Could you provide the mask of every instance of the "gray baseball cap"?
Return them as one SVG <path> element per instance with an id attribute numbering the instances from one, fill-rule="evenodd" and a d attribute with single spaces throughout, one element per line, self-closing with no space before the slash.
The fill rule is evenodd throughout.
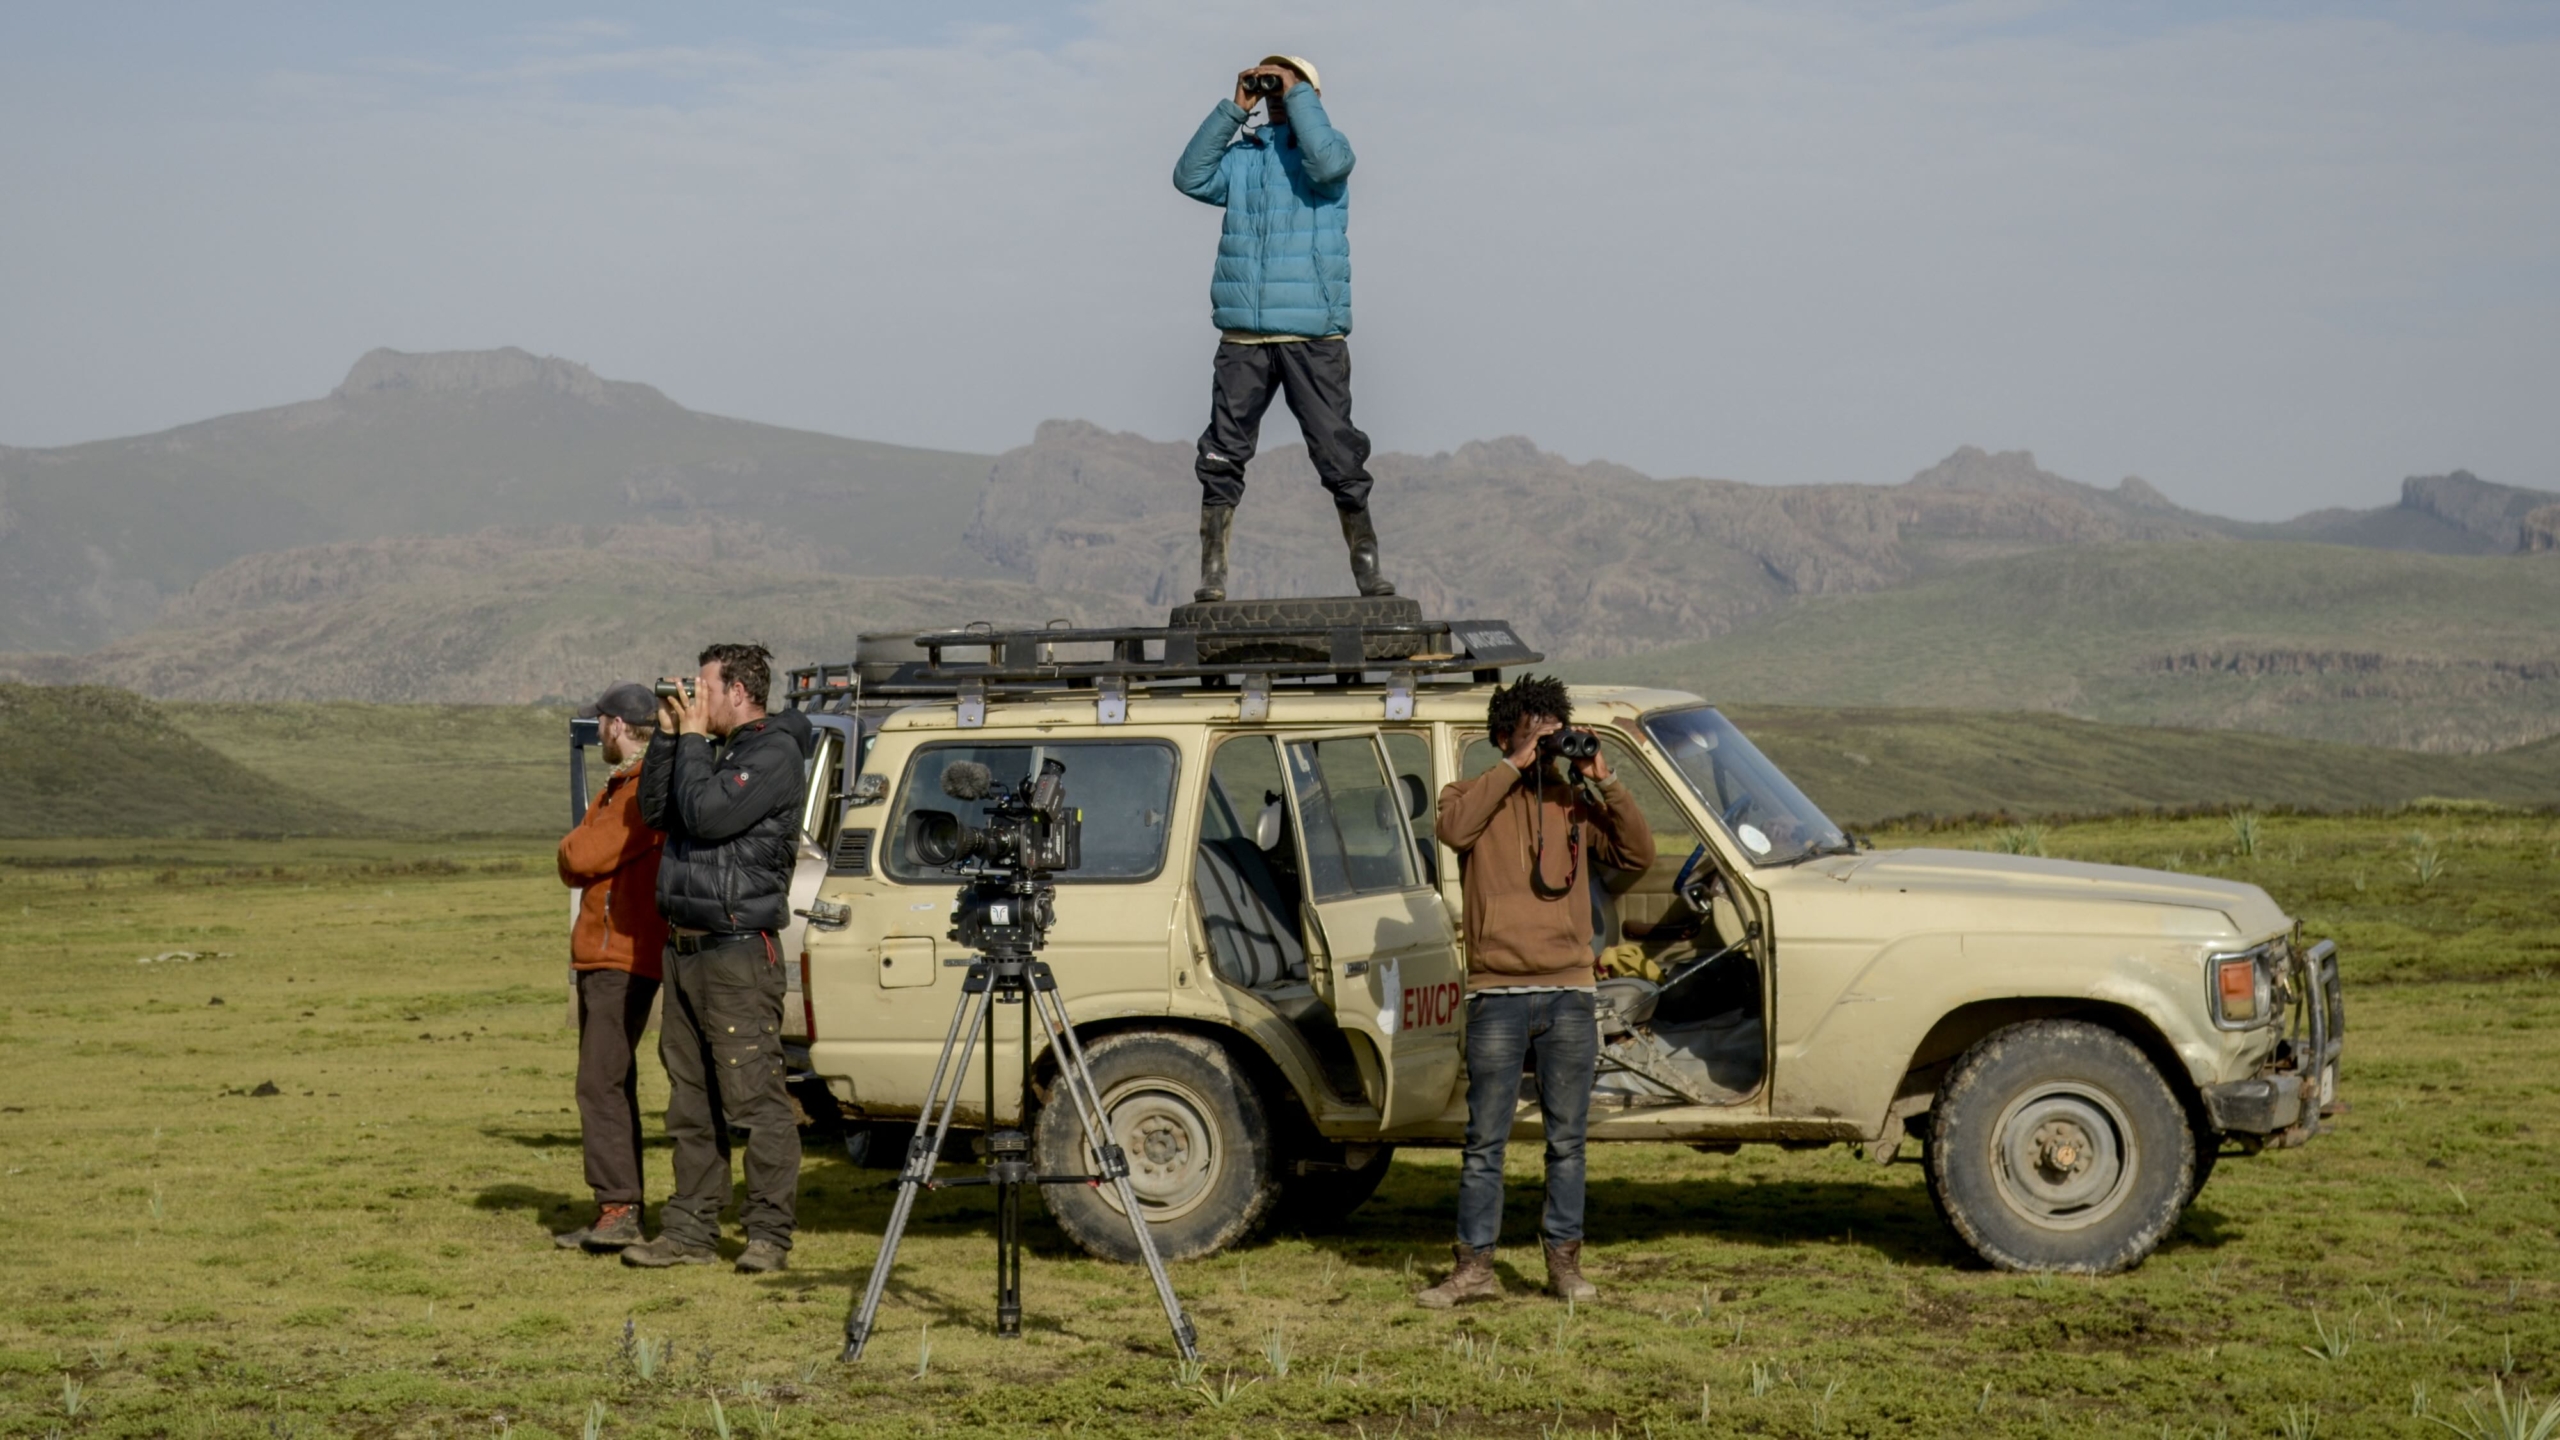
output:
<path id="1" fill-rule="evenodd" d="M 576 718 L 593 719 L 609 716 L 619 718 L 634 726 L 646 726 L 655 724 L 657 700 L 651 687 L 632 682 L 618 682 L 607 689 L 596 701 L 576 710 Z"/>

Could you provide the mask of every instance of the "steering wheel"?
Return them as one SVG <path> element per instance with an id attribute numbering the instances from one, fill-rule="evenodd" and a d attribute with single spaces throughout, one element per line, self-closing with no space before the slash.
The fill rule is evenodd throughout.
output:
<path id="1" fill-rule="evenodd" d="M 1757 798 L 1749 792 L 1745 792 L 1722 811 L 1721 818 L 1728 827 L 1738 824 L 1742 817 L 1750 812 Z"/>
<path id="2" fill-rule="evenodd" d="M 1707 848 L 1701 841 L 1691 851 L 1675 877 L 1672 888 L 1676 897 L 1693 911 L 1703 915 L 1709 908 L 1705 883 L 1691 884 Z"/>

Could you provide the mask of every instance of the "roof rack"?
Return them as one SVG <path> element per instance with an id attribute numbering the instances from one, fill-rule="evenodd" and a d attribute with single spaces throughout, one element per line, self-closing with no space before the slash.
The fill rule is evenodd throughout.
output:
<path id="1" fill-rule="evenodd" d="M 941 699 L 958 702 L 963 728 L 981 724 L 988 701 L 1087 690 L 1096 696 L 1104 724 L 1123 720 L 1130 690 L 1242 691 L 1246 719 L 1262 718 L 1273 686 L 1382 684 L 1389 718 L 1410 718 L 1413 688 L 1418 682 L 1487 683 L 1499 680 L 1502 668 L 1537 663 L 1545 657 L 1524 645 L 1506 620 L 1415 621 L 1392 623 L 1217 623 L 1139 627 L 1000 629 L 983 622 L 956 630 L 862 637 L 856 661 L 797 667 L 787 673 L 791 708 L 873 713 Z M 923 658 L 899 660 L 917 648 Z"/>

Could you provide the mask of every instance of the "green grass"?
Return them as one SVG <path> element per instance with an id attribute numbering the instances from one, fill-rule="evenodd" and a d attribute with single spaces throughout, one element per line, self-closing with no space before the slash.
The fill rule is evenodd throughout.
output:
<path id="1" fill-rule="evenodd" d="M 254 773 L 318 796 L 357 814 L 359 827 L 374 833 L 499 834 L 556 835 L 568 828 L 567 710 L 534 706 L 371 705 L 355 703 L 266 703 L 161 702 L 172 725 Z M 603 765 L 590 750 L 590 782 L 600 780 Z"/>
<path id="2" fill-rule="evenodd" d="M 2322 811 L 2377 809 L 2431 799 L 2480 801 L 2531 808 L 2560 806 L 2560 739 L 2487 755 L 2442 755 L 2259 734 L 2096 723 L 2054 713 L 1957 711 L 1910 708 L 1844 709 L 1742 705 L 1725 707 L 1736 723 L 1838 822 L 1864 827 L 1911 815 L 2071 816 L 2151 809 L 2256 807 Z"/>
<path id="3" fill-rule="evenodd" d="M 2444 751 L 2493 750 L 2560 733 L 2560 563 L 2544 556 L 2453 557 L 2302 544 L 2158 544 L 2057 548 L 1977 563 L 1891 590 L 1801 599 L 1710 641 L 1564 666 L 1568 678 L 1665 684 L 1731 703 L 2046 709 L 2113 723 L 2245 728 L 2315 739 Z M 2161 670 L 2163 657 L 2212 654 L 2323 658 L 2326 673 L 2255 675 Z M 2350 669 L 2340 656 L 2378 656 L 2372 669 Z"/>
<path id="4" fill-rule="evenodd" d="M 9 736 L 0 758 L 0 837 L 21 838 L 61 834 L 109 835 L 304 834 L 343 829 L 358 823 L 353 811 L 312 790 L 280 781 L 190 734 L 158 706 L 124 691 L 84 686 L 54 687 L 0 683 L 0 729 Z"/>
<path id="5" fill-rule="evenodd" d="M 2138 1272 L 2108 1279 L 2006 1277 L 1970 1266 L 1933 1217 L 1910 1159 L 1879 1170 L 1844 1149 L 1707 1157 L 1673 1146 L 1602 1146 L 1593 1155 L 1591 1268 L 1605 1298 L 1574 1311 L 1532 1293 L 1535 1155 L 1514 1154 L 1503 1302 L 1439 1315 L 1407 1299 L 1446 1259 L 1455 1157 L 1408 1151 L 1376 1201 L 1335 1234 L 1280 1234 L 1173 1274 L 1202 1331 L 1203 1367 L 1182 1375 L 1138 1274 L 1084 1259 L 1035 1219 L 1025 1340 L 992 1338 L 987 1203 L 966 1191 L 924 1201 L 869 1360 L 851 1371 L 833 1364 L 848 1289 L 863 1278 L 890 1196 L 890 1176 L 811 1151 L 793 1270 L 753 1282 L 722 1270 L 644 1273 L 549 1248 L 545 1232 L 584 1215 L 560 988 L 562 898 L 542 849 L 517 842 L 17 842 L 0 848 L 1 1199 L 15 1242 L 0 1302 L 0 1436 L 581 1436 L 601 1403 L 601 1436 L 715 1436 L 714 1400 L 733 1436 L 1332 1435 L 2270 1435 L 2310 1413 L 2321 1436 L 2436 1433 L 2411 1414 L 2414 1389 L 2442 1416 L 2491 1384 L 2560 1390 L 2553 1149 L 2560 1122 L 2560 819 L 2475 809 L 2353 818 L 2261 817 L 2249 859 L 2226 816 L 2045 824 L 2045 851 L 2251 878 L 2344 943 L 2353 1016 L 2341 1130 L 2300 1151 L 2226 1161 L 2173 1241 Z M 1995 831 L 1951 828 L 1916 838 L 1991 848 Z M 190 963 L 134 964 L 172 948 L 226 953 Z M 667 1187 L 665 1150 L 651 1149 L 652 1191 Z M 2409 862 L 2428 849 L 2440 867 L 2422 884 Z M 653 1063 L 643 1103 L 664 1102 Z"/>
<path id="6" fill-rule="evenodd" d="M 0 839 L 64 836 L 191 837 L 250 834 L 508 834 L 556 836 L 568 823 L 566 711 L 541 707 L 151 702 L 118 689 L 0 684 L 0 718 L 14 741 L 0 755 Z"/>

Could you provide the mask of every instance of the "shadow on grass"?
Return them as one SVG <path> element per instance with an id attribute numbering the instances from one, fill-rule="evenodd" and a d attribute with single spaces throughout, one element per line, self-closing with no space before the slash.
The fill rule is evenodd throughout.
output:
<path id="1" fill-rule="evenodd" d="M 1851 1247 L 1903 1264 L 1969 1269 L 1986 1268 L 1940 1221 L 1920 1186 L 1870 1178 L 1756 1180 L 1713 1174 L 1690 1177 L 1594 1178 L 1586 1190 L 1586 1233 L 1600 1250 L 1679 1239 L 1708 1240 L 1765 1252 Z M 1454 1169 L 1397 1163 L 1373 1200 L 1346 1217 L 1321 1225 L 1277 1221 L 1238 1250 L 1248 1254 L 1280 1242 L 1302 1240 L 1357 1266 L 1401 1270 L 1409 1256 L 1425 1268 L 1445 1257 L 1455 1218 Z M 802 1232 L 878 1237 L 897 1194 L 895 1171 L 850 1164 L 840 1152 L 812 1144 L 804 1158 L 796 1221 Z M 987 1191 L 974 1188 L 926 1193 L 910 1215 L 908 1235 L 918 1238 L 976 1237 L 994 1257 L 995 1210 Z M 472 1203 L 481 1210 L 516 1213 L 547 1232 L 582 1214 L 586 1198 L 522 1184 L 485 1188 Z M 1534 1259 L 1544 1194 L 1536 1176 L 1512 1176 L 1506 1186 L 1503 1231 L 1506 1251 Z M 2202 1203 L 2191 1207 L 2161 1248 L 2165 1252 L 2218 1249 L 2236 1237 L 2229 1216 Z M 1080 1259 L 1084 1252 L 1034 1204 L 1022 1218 L 1025 1254 L 1044 1261 Z M 984 1296 L 910 1285 L 903 1265 L 891 1288 L 902 1303 L 944 1309 L 964 1318 L 984 1308 Z M 793 1272 L 769 1282 L 781 1288 L 829 1292 L 864 1280 L 873 1253 L 868 1247 L 849 1267 Z M 973 1161 L 945 1162 L 938 1175 L 964 1179 L 982 1173 Z M 742 1174 L 728 1214 L 744 1199 Z"/>

